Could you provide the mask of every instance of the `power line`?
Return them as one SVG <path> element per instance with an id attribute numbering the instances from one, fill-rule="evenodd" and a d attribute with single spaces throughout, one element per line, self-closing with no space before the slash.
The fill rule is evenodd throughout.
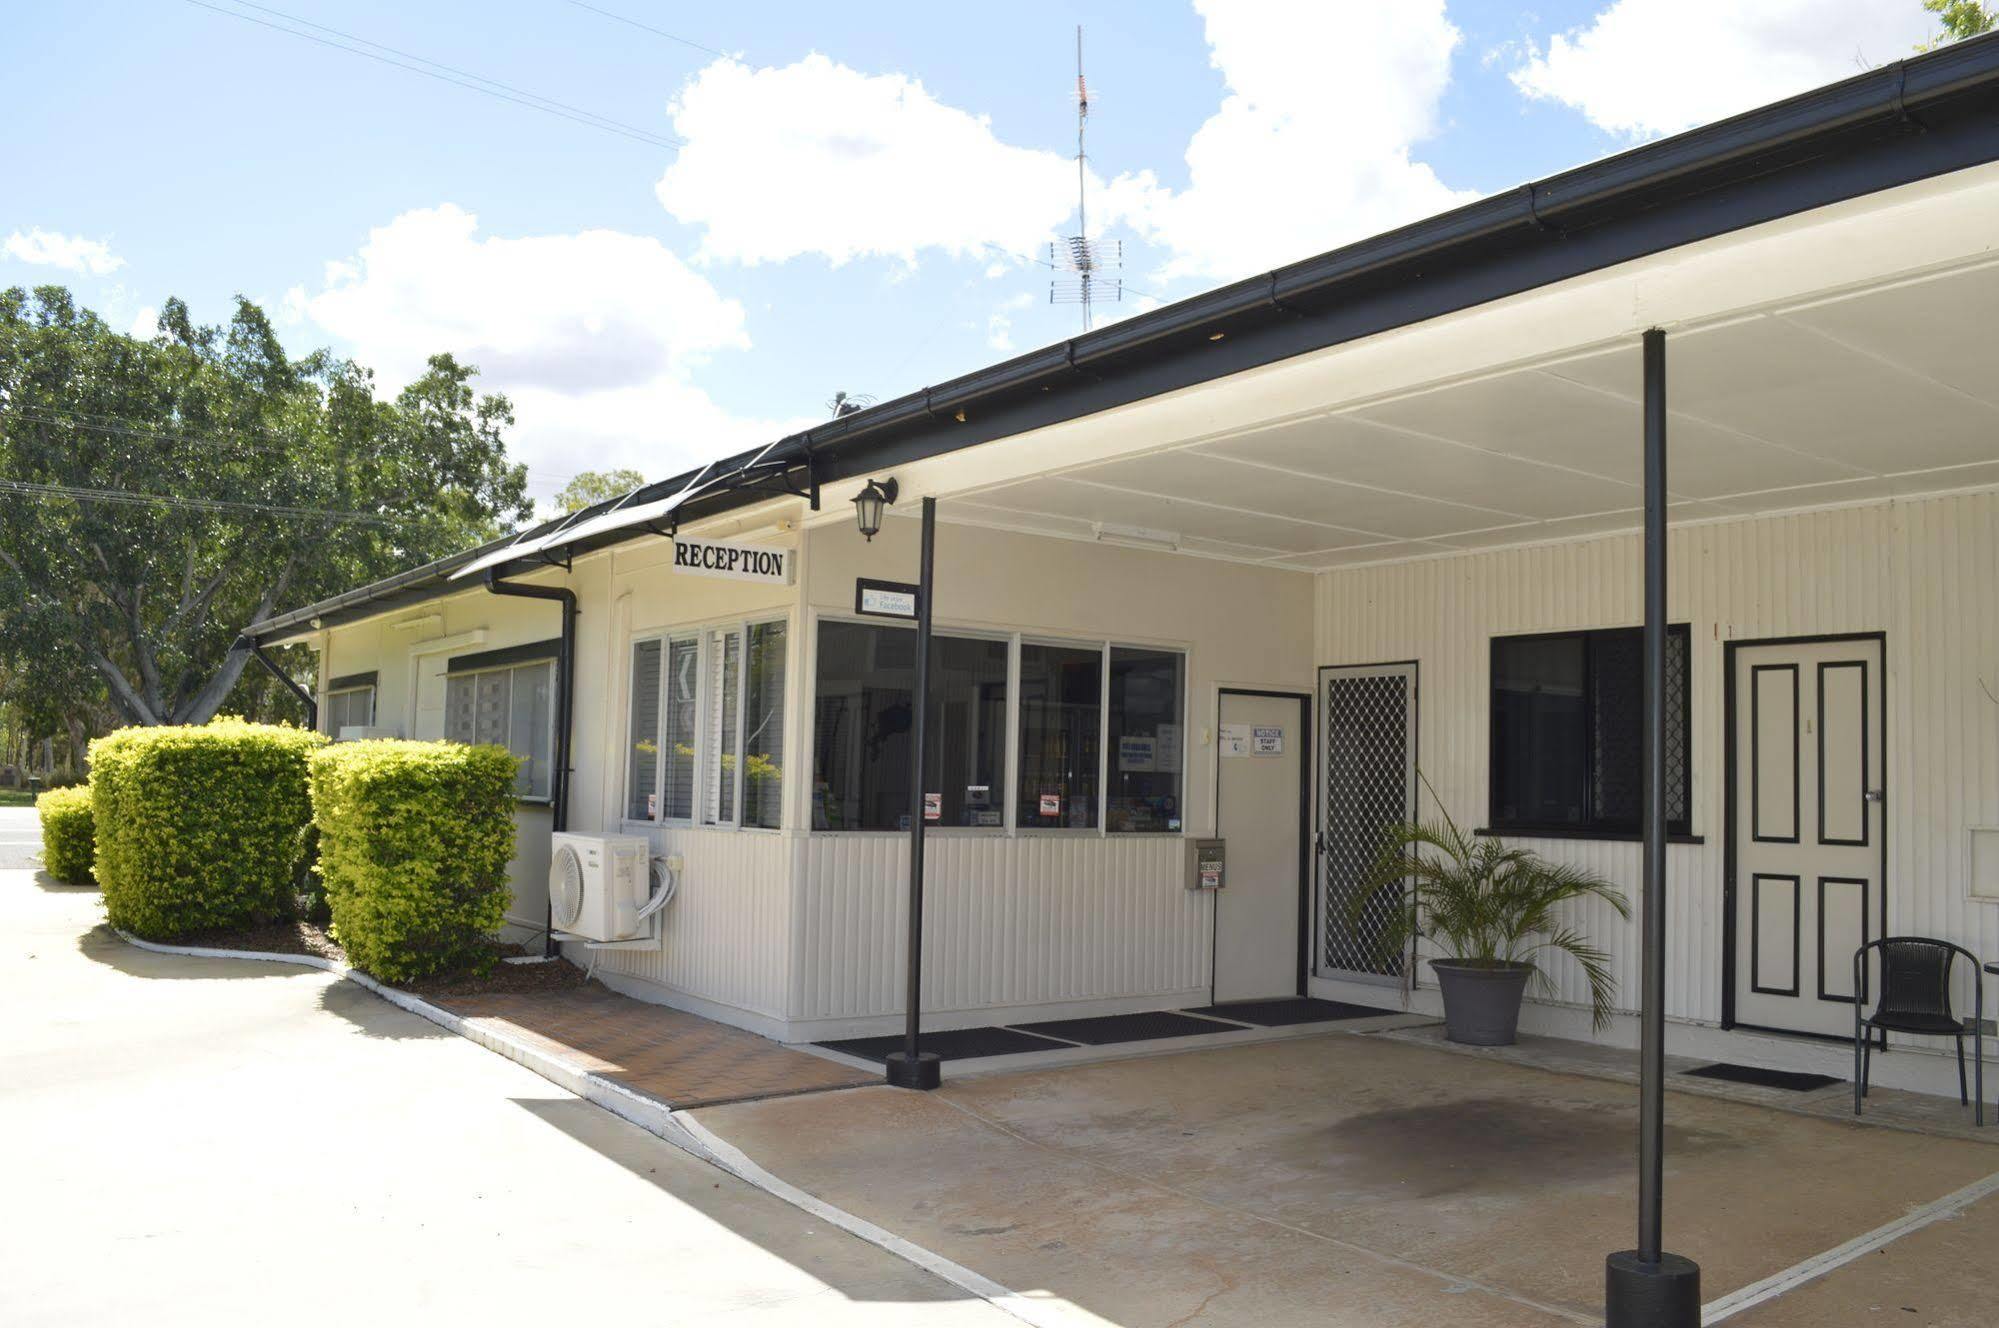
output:
<path id="1" fill-rule="evenodd" d="M 732 58 L 727 53 L 628 17 L 579 0 L 567 0 L 571 5 L 648 32 L 666 39 L 721 58 Z"/>
<path id="2" fill-rule="evenodd" d="M 210 512 L 231 512 L 392 526 L 414 526 L 424 524 L 419 520 L 373 513 L 310 508 L 278 504 L 262 504 L 233 500 L 202 499 L 143 493 L 129 490 L 96 488 L 42 483 L 0 478 L 0 494 L 10 494 L 47 500 L 66 499 L 130 506 L 151 506 Z"/>
<path id="3" fill-rule="evenodd" d="M 660 134 L 437 62 L 244 0 L 237 1 L 264 13 L 341 38 L 339 42 L 202 0 L 183 0 L 191 5 L 410 72 L 660 148 L 685 147 L 685 141 L 670 135 Z M 345 41 L 375 48 L 368 51 Z"/>
<path id="4" fill-rule="evenodd" d="M 298 439 L 247 430 L 251 437 L 267 440 L 275 445 L 261 447 L 225 438 L 165 432 L 135 427 L 116 417 L 44 411 L 22 406 L 7 407 L 0 403 L 0 423 L 10 415 L 16 415 L 41 423 L 84 431 L 122 436 L 148 441 L 195 445 L 209 445 L 255 455 L 285 455 L 306 444 Z M 573 480 L 576 474 L 543 470 L 527 466 L 531 478 L 549 482 Z"/>

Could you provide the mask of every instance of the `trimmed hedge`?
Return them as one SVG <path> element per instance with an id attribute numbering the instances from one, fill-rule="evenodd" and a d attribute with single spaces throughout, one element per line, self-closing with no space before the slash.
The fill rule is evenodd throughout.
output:
<path id="1" fill-rule="evenodd" d="M 289 917 L 295 912 L 294 880 L 300 828 L 312 817 L 306 789 L 306 757 L 327 740 L 322 735 L 286 725 L 262 725 L 226 717 L 198 727 L 134 727 L 94 740 L 90 749 L 97 877 L 111 923 L 146 938 L 167 940 L 213 929 L 238 927 Z"/>
<path id="2" fill-rule="evenodd" d="M 403 982 L 465 968 L 489 972 L 495 957 L 488 937 L 503 924 L 509 897 L 507 869 L 515 850 L 516 758 L 502 747 L 383 739 L 337 744 L 313 753 L 310 762 L 311 801 L 319 834 L 319 866 L 331 912 L 333 934 L 353 964 L 385 981 Z"/>
<path id="3" fill-rule="evenodd" d="M 80 885 L 93 883 L 94 836 L 91 793 L 88 787 L 77 786 L 42 792 L 36 801 L 42 831 L 44 867 L 50 876 L 64 883 Z"/>

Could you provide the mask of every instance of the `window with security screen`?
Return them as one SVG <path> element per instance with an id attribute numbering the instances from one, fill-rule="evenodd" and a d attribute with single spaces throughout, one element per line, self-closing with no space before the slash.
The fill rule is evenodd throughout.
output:
<path id="1" fill-rule="evenodd" d="M 1491 644 L 1491 752 L 1489 827 L 1512 832 L 1639 834 L 1642 821 L 1643 759 L 1643 636 L 1640 627 L 1494 638 Z M 1679 835 L 1690 832 L 1688 701 L 1690 634 L 1684 623 L 1668 628 L 1666 672 L 1666 791 L 1668 831 Z"/>

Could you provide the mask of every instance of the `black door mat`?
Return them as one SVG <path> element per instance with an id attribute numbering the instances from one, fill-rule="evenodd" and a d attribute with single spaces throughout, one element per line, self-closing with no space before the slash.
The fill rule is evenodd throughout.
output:
<path id="1" fill-rule="evenodd" d="M 922 1033 L 920 1041 L 921 1050 L 935 1053 L 943 1060 L 967 1059 L 1061 1049 L 1073 1044 L 1000 1027 L 981 1027 Z M 902 1048 L 905 1040 L 900 1034 L 819 1042 L 814 1045 L 885 1064 L 888 1053 Z"/>
<path id="2" fill-rule="evenodd" d="M 1729 1063 L 1715 1063 L 1682 1072 L 1690 1076 L 1800 1092 L 1808 1092 L 1846 1081 L 1834 1076 L 1812 1073 L 1782 1071 Z"/>
<path id="3" fill-rule="evenodd" d="M 1244 1025 L 1219 1022 L 1176 1012 L 1154 1011 L 1111 1016 L 1072 1019 L 1014 1026 L 1022 1031 L 1089 1045 L 1102 1045 L 1165 1038 L 1241 1031 Z"/>
<path id="4" fill-rule="evenodd" d="M 1235 1002 L 1192 1009 L 1189 1013 L 1212 1016 L 1264 1027 L 1375 1017 L 1398 1013 L 1398 1011 L 1306 997 Z"/>

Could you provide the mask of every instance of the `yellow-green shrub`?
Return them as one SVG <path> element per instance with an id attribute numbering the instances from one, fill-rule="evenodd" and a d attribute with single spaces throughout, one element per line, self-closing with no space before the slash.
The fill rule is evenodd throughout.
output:
<path id="1" fill-rule="evenodd" d="M 89 787 L 77 786 L 43 792 L 35 801 L 41 825 L 44 867 L 54 879 L 71 884 L 89 884 L 92 880 L 94 837 L 91 797 Z"/>
<path id="2" fill-rule="evenodd" d="M 95 830 L 95 869 L 111 923 L 147 938 L 170 939 L 209 929 L 236 927 L 291 916 L 299 829 L 311 818 L 306 786 L 306 756 L 326 741 L 322 735 L 286 725 L 262 725 L 225 717 L 204 726 L 126 728 L 91 742 L 91 791 Z"/>
<path id="3" fill-rule="evenodd" d="M 332 914 L 333 933 L 354 965 L 386 981 L 401 982 L 467 967 L 489 970 L 494 956 L 486 938 L 502 925 L 508 900 L 507 866 L 514 853 L 515 758 L 502 747 L 384 739 L 332 745 L 314 753 L 310 761 L 311 800 L 319 837 L 319 868 Z"/>

